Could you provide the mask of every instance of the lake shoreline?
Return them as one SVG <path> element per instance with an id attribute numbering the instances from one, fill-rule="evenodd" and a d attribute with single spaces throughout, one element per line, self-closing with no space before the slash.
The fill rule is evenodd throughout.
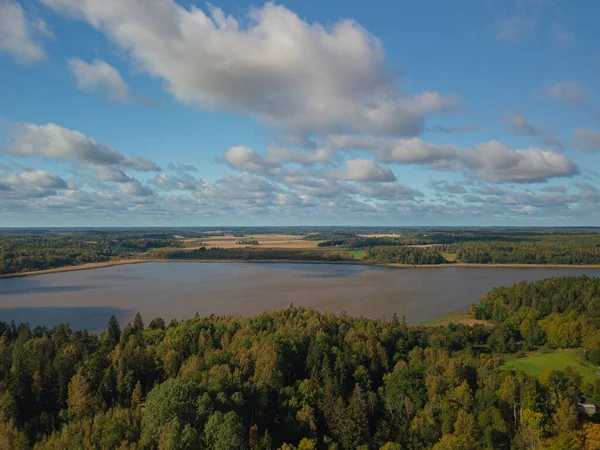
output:
<path id="1" fill-rule="evenodd" d="M 174 262 L 195 263 L 249 263 L 272 264 L 333 264 L 356 265 L 402 269 L 435 269 L 456 267 L 461 268 L 512 268 L 525 269 L 546 268 L 551 269 L 555 268 L 574 269 L 600 269 L 600 265 L 538 264 L 517 264 L 513 263 L 501 264 L 450 263 L 446 264 L 430 264 L 416 265 L 392 263 L 385 264 L 373 262 L 356 260 L 329 261 L 309 260 L 279 259 L 234 260 L 216 259 L 197 260 L 191 259 L 170 259 L 147 258 L 143 259 L 125 259 L 60 267 L 41 270 L 4 274 L 0 274 L 0 279 L 49 274 L 113 267 L 121 265 L 151 263 L 170 263 Z"/>

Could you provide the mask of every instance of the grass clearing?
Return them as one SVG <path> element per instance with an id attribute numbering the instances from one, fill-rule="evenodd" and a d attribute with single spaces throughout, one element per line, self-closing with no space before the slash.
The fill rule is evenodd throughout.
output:
<path id="1" fill-rule="evenodd" d="M 414 324 L 414 325 L 431 326 L 446 326 L 451 323 L 458 324 L 462 324 L 472 326 L 476 324 L 482 324 L 488 326 L 494 326 L 495 324 L 491 321 L 475 319 L 467 312 L 455 312 L 427 321 Z"/>
<path id="2" fill-rule="evenodd" d="M 593 382 L 600 377 L 595 373 L 599 370 L 594 366 L 582 360 L 573 353 L 566 350 L 556 350 L 548 353 L 534 352 L 524 357 L 518 358 L 513 356 L 506 359 L 500 368 L 506 370 L 516 370 L 525 372 L 529 375 L 538 377 L 545 372 L 553 370 L 557 370 L 561 371 L 569 367 L 575 368 L 582 376 L 585 382 Z"/>
<path id="3" fill-rule="evenodd" d="M 349 249 L 348 250 L 344 250 L 344 253 L 348 253 L 353 255 L 355 260 L 361 260 L 366 258 L 366 254 L 365 250 Z"/>
<path id="4" fill-rule="evenodd" d="M 442 256 L 449 261 L 456 261 L 457 254 L 455 253 L 441 252 Z"/>

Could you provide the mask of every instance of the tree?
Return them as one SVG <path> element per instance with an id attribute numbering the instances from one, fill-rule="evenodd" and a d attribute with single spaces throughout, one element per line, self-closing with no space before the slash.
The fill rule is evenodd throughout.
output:
<path id="1" fill-rule="evenodd" d="M 119 341 L 121 332 L 120 327 L 116 318 L 113 314 L 111 316 L 108 323 L 106 335 L 107 342 L 110 344 L 111 348 L 115 347 Z"/>
<path id="2" fill-rule="evenodd" d="M 194 427 L 196 424 L 197 416 L 196 412 L 197 406 L 197 399 L 200 392 L 198 387 L 194 382 L 187 380 L 170 379 L 156 386 L 147 394 L 146 407 L 142 422 L 142 433 L 141 440 L 142 444 L 151 447 L 157 445 L 164 427 L 175 419 L 177 419 L 178 429 L 183 429 L 188 424 Z"/>
<path id="3" fill-rule="evenodd" d="M 243 430 L 240 418 L 235 412 L 229 412 L 225 414 L 217 410 L 208 420 L 205 426 L 204 432 L 205 438 L 205 444 L 208 450 L 233 450 L 242 449 L 244 445 L 243 434 Z"/>
<path id="4" fill-rule="evenodd" d="M 553 417 L 553 431 L 555 435 L 567 434 L 577 429 L 579 425 L 577 408 L 575 406 L 568 398 L 563 398 L 560 402 L 559 406 Z"/>
<path id="5" fill-rule="evenodd" d="M 359 385 L 357 384 L 350 398 L 345 416 L 342 425 L 342 433 L 340 437 L 340 441 L 344 448 L 354 449 L 368 442 L 369 432 L 368 415 L 367 406 L 365 401 L 363 392 Z"/>
<path id="6" fill-rule="evenodd" d="M 76 374 L 72 379 L 68 387 L 68 400 L 69 414 L 77 418 L 92 417 L 98 407 L 98 403 L 95 396 L 91 391 L 89 384 L 86 378 L 80 374 Z"/>
<path id="7" fill-rule="evenodd" d="M 137 312 L 134 319 L 132 328 L 134 332 L 136 332 L 143 331 L 144 327 L 143 321 L 140 313 L 138 312 Z"/>

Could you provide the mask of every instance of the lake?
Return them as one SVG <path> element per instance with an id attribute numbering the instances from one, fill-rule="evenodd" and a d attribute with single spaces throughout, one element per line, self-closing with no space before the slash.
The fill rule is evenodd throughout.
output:
<path id="1" fill-rule="evenodd" d="M 51 326 L 68 321 L 74 329 L 103 330 L 112 313 L 124 324 L 131 320 L 138 310 L 147 325 L 152 318 L 160 316 L 167 320 L 193 317 L 197 313 L 201 315 L 239 315 L 250 316 L 263 311 L 285 308 L 291 305 L 309 307 L 325 312 L 346 311 L 349 315 L 391 319 L 394 313 L 406 316 L 408 322 L 424 321 L 455 311 L 465 310 L 495 286 L 510 285 L 524 280 L 532 281 L 554 276 L 568 276 L 579 275 L 600 276 L 600 269 L 575 268 L 475 268 L 471 267 L 411 268 L 402 269 L 355 265 L 272 263 L 187 263 L 168 262 L 123 265 L 97 269 L 12 278 L 0 279 L 0 320 Z"/>

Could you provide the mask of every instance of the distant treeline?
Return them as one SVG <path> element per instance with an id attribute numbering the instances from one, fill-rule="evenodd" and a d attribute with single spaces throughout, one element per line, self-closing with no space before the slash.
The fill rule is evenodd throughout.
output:
<path id="1" fill-rule="evenodd" d="M 404 246 L 400 247 L 370 247 L 365 250 L 367 258 L 372 259 L 380 263 L 394 263 L 416 265 L 420 265 L 443 264 L 448 262 L 436 248 L 426 248 L 408 247 Z"/>
<path id="2" fill-rule="evenodd" d="M 325 252 L 310 250 L 263 249 L 243 248 L 234 248 L 230 249 L 222 248 L 210 248 L 202 247 L 197 249 L 191 250 L 156 251 L 148 255 L 152 258 L 173 259 L 202 260 L 295 260 L 320 261 L 335 261 L 354 260 L 354 256 L 350 253 L 346 252 Z"/>
<path id="3" fill-rule="evenodd" d="M 116 258 L 120 258 L 145 252 L 153 248 L 174 247 L 183 245 L 171 236 L 160 233 L 126 232 L 95 232 L 86 232 L 8 233 L 0 233 L 0 274 L 4 274 L 46 269 L 86 263 L 107 261 Z"/>
<path id="4" fill-rule="evenodd" d="M 600 264 L 600 234 L 588 234 L 586 235 L 552 235 L 532 238 L 525 241 L 489 242 L 467 242 L 446 247 L 447 252 L 456 253 L 456 259 L 465 263 L 485 264 L 490 263 L 504 264 L 509 263 L 532 264 Z"/>

